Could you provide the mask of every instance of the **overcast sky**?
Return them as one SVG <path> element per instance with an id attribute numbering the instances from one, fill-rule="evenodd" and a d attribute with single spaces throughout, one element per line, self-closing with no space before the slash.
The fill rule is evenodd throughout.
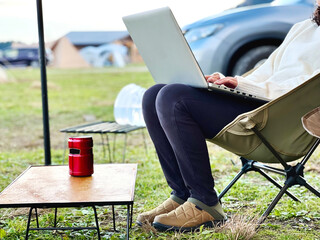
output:
<path id="1" fill-rule="evenodd" d="M 45 37 L 45 41 L 50 41 L 55 40 L 71 31 L 97 31 L 120 30 L 126 30 L 121 17 L 127 15 L 135 13 L 160 7 L 169 6 L 172 10 L 177 20 L 181 27 L 189 23 L 222 11 L 235 5 L 242 0 L 199 0 L 195 1 L 179 0 L 81 0 L 42 0 L 43 6 Z M 36 0 L 0 0 L 0 41 L 21 41 L 29 43 L 38 42 L 37 23 Z"/>

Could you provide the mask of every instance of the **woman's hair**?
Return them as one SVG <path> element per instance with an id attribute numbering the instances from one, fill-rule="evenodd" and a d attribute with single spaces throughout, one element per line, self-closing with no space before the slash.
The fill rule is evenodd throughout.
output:
<path id="1" fill-rule="evenodd" d="M 317 6 L 317 7 L 313 15 L 313 20 L 319 27 L 320 25 L 320 6 Z"/>

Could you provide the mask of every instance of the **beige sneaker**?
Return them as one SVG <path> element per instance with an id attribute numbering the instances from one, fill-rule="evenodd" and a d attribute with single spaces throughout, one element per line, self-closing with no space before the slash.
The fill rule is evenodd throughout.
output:
<path id="1" fill-rule="evenodd" d="M 154 220 L 155 216 L 166 213 L 168 213 L 175 209 L 185 202 L 181 199 L 175 196 L 172 196 L 169 198 L 157 207 L 154 209 L 144 213 L 138 215 L 137 220 L 136 219 L 137 224 L 141 226 L 144 224 L 152 224 L 153 220 Z"/>
<path id="2" fill-rule="evenodd" d="M 172 230 L 184 232 L 185 231 L 191 231 L 196 229 L 203 225 L 206 227 L 212 227 L 222 223 L 227 219 L 219 203 L 213 207 L 209 207 L 205 205 L 201 202 L 195 199 L 190 199 L 189 197 L 188 201 L 174 210 L 166 214 L 162 214 L 155 217 L 153 225 L 157 230 L 161 231 L 165 231 Z"/>

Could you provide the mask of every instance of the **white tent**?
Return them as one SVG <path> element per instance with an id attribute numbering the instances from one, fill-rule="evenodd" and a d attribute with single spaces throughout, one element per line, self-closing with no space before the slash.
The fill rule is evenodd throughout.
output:
<path id="1" fill-rule="evenodd" d="M 83 59 L 83 58 L 79 53 L 78 51 L 71 43 L 66 37 L 62 37 L 55 42 L 51 48 L 54 57 L 52 63 L 50 64 L 52 67 L 61 68 L 86 68 L 91 66 Z"/>
<path id="2" fill-rule="evenodd" d="M 126 65 L 128 58 L 128 48 L 122 45 L 118 44 L 105 44 L 98 47 L 91 47 L 93 46 L 86 47 L 80 50 L 80 53 L 83 58 L 94 67 L 113 66 L 119 67 L 123 67 Z"/>

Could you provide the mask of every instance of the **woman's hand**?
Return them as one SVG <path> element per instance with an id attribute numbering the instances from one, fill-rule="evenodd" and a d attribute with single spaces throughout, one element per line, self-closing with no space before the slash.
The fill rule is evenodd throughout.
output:
<path id="1" fill-rule="evenodd" d="M 223 85 L 230 88 L 234 88 L 233 89 L 237 87 L 238 83 L 237 79 L 233 77 L 228 77 L 220 78 L 219 74 L 215 73 L 217 74 L 210 75 L 206 75 L 205 78 L 207 82 L 212 83 L 219 85 Z"/>
<path id="2" fill-rule="evenodd" d="M 215 73 L 211 75 L 205 75 L 205 78 L 207 82 L 209 82 L 213 83 L 218 80 L 221 79 L 219 73 Z"/>

